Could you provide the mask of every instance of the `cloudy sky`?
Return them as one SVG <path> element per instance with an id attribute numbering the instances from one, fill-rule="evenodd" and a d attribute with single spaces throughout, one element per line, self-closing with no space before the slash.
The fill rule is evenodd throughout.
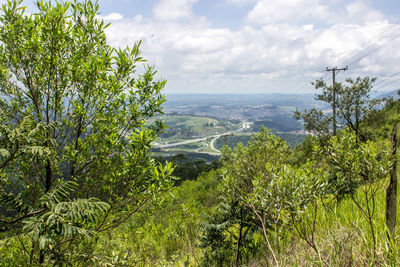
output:
<path id="1" fill-rule="evenodd" d="M 142 54 L 150 65 L 155 65 L 161 77 L 168 80 L 166 93 L 299 93 L 314 92 L 309 82 L 321 77 L 331 83 L 331 73 L 324 71 L 326 67 L 343 67 L 348 65 L 349 70 L 338 74 L 337 79 L 342 82 L 346 77 L 366 76 L 379 77 L 375 89 L 384 90 L 400 88 L 400 4 L 398 0 L 206 0 L 99 0 L 101 14 L 101 18 L 113 24 L 106 30 L 110 44 L 116 47 L 125 47 L 133 44 L 138 40 L 142 40 Z"/>

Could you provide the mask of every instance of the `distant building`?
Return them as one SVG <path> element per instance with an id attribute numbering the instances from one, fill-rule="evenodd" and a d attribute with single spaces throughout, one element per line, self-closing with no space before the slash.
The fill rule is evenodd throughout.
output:
<path id="1" fill-rule="evenodd" d="M 250 129 L 251 125 L 252 124 L 248 122 L 244 122 L 242 127 L 245 129 Z"/>

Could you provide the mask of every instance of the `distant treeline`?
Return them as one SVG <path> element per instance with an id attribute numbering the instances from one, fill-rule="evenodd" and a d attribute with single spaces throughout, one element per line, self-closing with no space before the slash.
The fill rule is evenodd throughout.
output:
<path id="1" fill-rule="evenodd" d="M 257 132 L 261 129 L 261 125 L 272 130 L 284 132 L 298 131 L 302 129 L 302 126 L 300 122 L 294 119 L 290 118 L 279 118 L 281 119 L 269 120 L 255 121 L 253 125 L 253 131 Z"/>

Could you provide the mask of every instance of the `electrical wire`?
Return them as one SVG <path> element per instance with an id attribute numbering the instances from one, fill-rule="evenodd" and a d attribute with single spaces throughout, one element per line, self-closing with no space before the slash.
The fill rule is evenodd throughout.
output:
<path id="1" fill-rule="evenodd" d="M 391 79 L 396 76 L 400 75 L 400 72 L 398 72 L 386 78 L 381 80 L 374 84 L 374 86 L 376 86 L 382 83 Z"/>
<path id="2" fill-rule="evenodd" d="M 375 47 L 369 52 L 355 59 L 346 65 L 349 66 L 350 66 L 360 61 L 366 57 L 377 51 L 390 42 L 400 37 L 400 34 L 398 34 L 389 39 L 383 40 L 381 41 L 384 43 L 378 44 L 380 43 L 376 43 L 377 46 Z M 398 29 L 399 31 L 400 29 L 400 28 Z"/>
<path id="3" fill-rule="evenodd" d="M 366 42 L 362 46 L 362 50 L 358 52 L 351 56 L 343 62 L 348 62 L 348 64 L 340 64 L 342 65 L 351 66 L 366 57 L 372 54 L 380 49 L 385 45 L 391 41 L 397 39 L 400 35 L 400 34 L 393 35 L 399 31 L 400 31 L 400 27 L 393 28 L 400 25 L 400 20 L 392 24 L 384 30 Z M 300 89 L 296 91 L 296 94 L 304 94 L 310 84 L 304 84 Z M 375 84 L 375 85 L 384 83 L 386 81 L 400 74 L 400 72 L 395 74 L 394 74 L 387 78 Z M 391 81 L 383 86 L 378 88 L 377 91 L 381 88 L 385 87 L 392 83 Z M 327 72 L 321 79 L 325 79 L 329 72 Z M 392 82 L 398 81 L 397 80 Z M 294 97 L 291 98 L 295 99 Z"/>
<path id="4" fill-rule="evenodd" d="M 398 21 L 390 26 L 380 33 L 362 45 L 362 50 L 358 52 L 346 60 L 347 64 L 342 64 L 349 66 L 360 60 L 368 55 L 372 53 L 373 52 L 368 53 L 361 58 L 357 58 L 369 49 L 374 46 L 379 45 L 379 42 L 392 35 L 396 32 L 400 30 L 400 26 L 392 31 L 388 34 L 382 39 L 378 39 L 380 37 L 386 33 L 387 31 L 396 26 L 399 26 L 400 21 Z M 378 47 L 374 48 L 377 49 Z M 375 41 L 377 39 L 379 40 Z M 398 37 L 397 35 L 396 38 Z M 371 42 L 374 41 L 376 42 Z"/>
<path id="5" fill-rule="evenodd" d="M 379 90 L 386 87 L 391 84 L 395 83 L 395 82 L 400 80 L 400 77 L 387 83 L 375 89 L 376 90 L 378 91 Z"/>

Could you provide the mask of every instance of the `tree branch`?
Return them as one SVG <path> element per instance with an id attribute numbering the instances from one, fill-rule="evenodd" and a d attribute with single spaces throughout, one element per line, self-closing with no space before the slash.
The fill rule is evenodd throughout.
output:
<path id="1" fill-rule="evenodd" d="M 13 224 L 25 218 L 34 216 L 43 212 L 47 210 L 47 208 L 44 208 L 39 210 L 27 213 L 16 218 L 12 220 L 8 220 L 0 218 L 0 223 L 9 224 Z"/>

